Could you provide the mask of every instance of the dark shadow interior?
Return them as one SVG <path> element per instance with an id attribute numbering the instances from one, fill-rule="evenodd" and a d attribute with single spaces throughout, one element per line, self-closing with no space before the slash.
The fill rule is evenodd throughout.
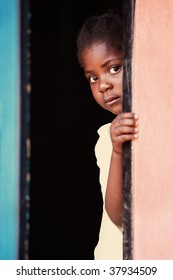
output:
<path id="1" fill-rule="evenodd" d="M 93 99 L 89 86 L 77 62 L 75 40 L 77 32 L 85 18 L 112 8 L 120 13 L 122 12 L 122 1 L 110 0 L 95 0 L 90 3 L 67 0 L 61 2 L 55 1 L 44 2 L 31 0 L 31 30 L 31 82 L 32 86 L 31 101 L 31 183 L 30 195 L 31 199 L 30 220 L 29 259 L 55 259 L 60 260 L 73 259 L 94 259 L 94 249 L 97 244 L 102 213 L 102 202 L 101 187 L 99 183 L 99 174 L 94 153 L 94 148 L 98 138 L 97 129 L 102 125 L 113 120 L 113 115 L 99 107 Z"/>

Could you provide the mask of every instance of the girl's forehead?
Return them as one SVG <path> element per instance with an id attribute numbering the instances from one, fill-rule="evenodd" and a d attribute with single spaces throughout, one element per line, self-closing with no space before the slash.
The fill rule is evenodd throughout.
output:
<path id="1" fill-rule="evenodd" d="M 86 73 L 89 73 L 94 72 L 105 68 L 112 63 L 122 63 L 123 58 L 122 57 L 122 52 L 116 50 L 112 48 L 111 49 L 106 46 L 99 44 L 101 45 L 96 44 L 98 45 L 95 45 L 90 48 L 85 49 L 82 56 L 83 67 L 86 75 Z"/>
<path id="2" fill-rule="evenodd" d="M 106 53 L 109 52 L 116 52 L 116 49 L 112 47 L 111 47 L 107 44 L 104 42 L 96 42 L 98 43 L 94 43 L 85 49 L 86 50 L 93 53 L 98 52 Z"/>
<path id="3" fill-rule="evenodd" d="M 93 44 L 89 47 L 85 49 L 84 50 L 82 55 L 84 66 L 89 63 L 86 62 L 92 63 L 94 59 L 95 60 L 100 61 L 105 60 L 110 58 L 110 57 L 114 58 L 118 57 L 116 58 L 122 57 L 122 52 L 115 49 L 111 47 L 104 43 L 95 43 L 97 44 Z"/>

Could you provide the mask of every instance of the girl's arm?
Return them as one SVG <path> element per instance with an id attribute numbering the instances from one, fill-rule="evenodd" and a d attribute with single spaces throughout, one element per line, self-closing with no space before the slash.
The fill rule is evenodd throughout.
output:
<path id="1" fill-rule="evenodd" d="M 105 199 L 105 207 L 108 215 L 112 222 L 119 227 L 123 226 L 122 225 L 122 144 L 126 141 L 137 139 L 138 135 L 137 136 L 138 130 L 138 117 L 136 114 L 129 112 L 131 113 L 122 113 L 117 116 L 113 121 L 111 125 L 110 131 L 113 149 L 112 150 L 112 154 L 111 158 L 108 178 Z"/>
<path id="2" fill-rule="evenodd" d="M 105 198 L 105 208 L 109 217 L 113 223 L 120 227 L 122 226 L 122 156 L 121 154 L 117 154 L 113 151 L 112 150 L 112 155 L 111 157 L 109 173 Z"/>

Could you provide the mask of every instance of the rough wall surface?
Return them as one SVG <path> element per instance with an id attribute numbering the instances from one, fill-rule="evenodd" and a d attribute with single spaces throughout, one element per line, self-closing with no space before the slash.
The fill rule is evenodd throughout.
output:
<path id="1" fill-rule="evenodd" d="M 139 139 L 132 144 L 132 205 L 133 219 L 132 223 L 133 247 L 133 259 L 173 259 L 173 181 L 172 177 L 173 173 L 173 147 L 172 143 L 173 135 L 173 47 L 173 1 L 165 0 L 156 1 L 146 0 L 136 1 L 135 14 L 134 37 L 132 76 L 132 93 L 133 111 L 139 114 Z"/>

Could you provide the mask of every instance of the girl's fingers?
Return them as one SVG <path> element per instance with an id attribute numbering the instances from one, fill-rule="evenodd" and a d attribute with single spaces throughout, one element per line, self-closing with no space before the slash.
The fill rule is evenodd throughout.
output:
<path id="1" fill-rule="evenodd" d="M 128 126 L 137 126 L 138 122 L 137 120 L 133 119 L 129 119 L 125 118 L 127 119 L 120 119 L 119 121 L 119 125 Z"/>
<path id="2" fill-rule="evenodd" d="M 131 118 L 136 120 L 140 118 L 139 117 L 138 114 L 131 112 L 124 112 L 126 113 L 121 113 L 118 115 L 117 116 L 114 120 L 115 122 L 116 118 L 118 120 L 127 118 L 131 119 Z"/>
<path id="3" fill-rule="evenodd" d="M 117 145 L 122 144 L 127 141 L 138 139 L 138 134 L 122 134 L 116 137 L 116 143 Z"/>
<path id="4" fill-rule="evenodd" d="M 119 127 L 126 126 L 133 127 L 137 127 L 138 125 L 138 121 L 134 119 L 120 119 L 118 120 L 114 121 L 116 122 L 112 122 L 111 126 L 111 130 L 113 130 Z"/>
<path id="5" fill-rule="evenodd" d="M 138 124 L 138 119 L 139 119 L 138 115 L 130 112 L 128 113 L 122 113 L 117 116 L 112 122 L 112 127 L 116 127 L 124 125 L 127 126 L 137 126 Z"/>
<path id="6" fill-rule="evenodd" d="M 117 147 L 122 147 L 122 145 L 124 142 L 134 140 L 138 138 L 138 119 L 139 119 L 138 115 L 132 112 L 125 112 L 127 113 L 122 113 L 117 116 L 113 121 L 110 129 L 111 137 L 115 152 L 117 149 Z"/>
<path id="7" fill-rule="evenodd" d="M 119 126 L 117 127 L 113 130 L 111 132 L 112 137 L 121 135 L 122 134 L 137 134 L 139 130 L 138 129 L 137 127 L 127 126 Z"/>

